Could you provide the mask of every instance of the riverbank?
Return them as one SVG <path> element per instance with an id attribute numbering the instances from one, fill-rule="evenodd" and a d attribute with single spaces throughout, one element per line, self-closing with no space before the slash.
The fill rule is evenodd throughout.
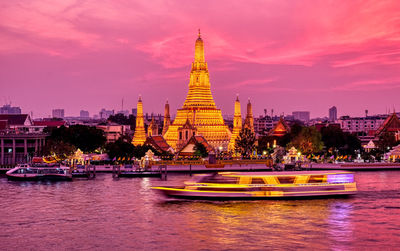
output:
<path id="1" fill-rule="evenodd" d="M 186 173 L 191 173 L 223 171 L 272 171 L 273 169 L 265 164 L 247 162 L 243 164 L 199 164 L 165 165 L 167 172 Z M 361 171 L 397 170 L 400 170 L 400 163 L 342 163 L 338 164 L 328 163 L 311 163 L 302 164 L 302 170 L 338 170 Z M 113 165 L 96 165 L 96 172 L 113 173 Z M 152 171 L 158 171 L 161 165 L 152 165 L 149 170 Z M 126 168 L 121 166 L 121 171 L 132 171 L 135 167 Z M 0 168 L 0 173 L 4 173 L 12 168 L 8 167 L 6 168 Z"/>

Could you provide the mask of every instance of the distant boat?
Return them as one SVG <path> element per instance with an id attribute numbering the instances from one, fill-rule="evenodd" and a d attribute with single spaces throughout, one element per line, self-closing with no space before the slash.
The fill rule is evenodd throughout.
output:
<path id="1" fill-rule="evenodd" d="M 196 175 L 192 180 L 185 182 L 185 186 L 179 186 L 151 187 L 164 195 L 170 197 L 186 199 L 205 199 L 209 200 L 242 199 L 270 199 L 307 198 L 346 195 L 351 195 L 357 192 L 356 184 L 354 180 L 354 173 L 345 171 L 299 171 L 297 172 L 222 172 L 214 174 L 208 174 Z"/>
<path id="2" fill-rule="evenodd" d="M 72 176 L 69 172 L 69 168 L 67 167 L 54 164 L 45 164 L 21 164 L 10 170 L 6 174 L 8 179 L 13 180 L 48 180 L 61 181 L 63 180 L 68 181 L 72 181 Z"/>

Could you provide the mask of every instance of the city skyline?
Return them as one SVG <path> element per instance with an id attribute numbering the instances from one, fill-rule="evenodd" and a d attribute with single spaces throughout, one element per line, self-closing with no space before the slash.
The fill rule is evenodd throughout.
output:
<path id="1" fill-rule="evenodd" d="M 1 102 L 12 101 L 13 105 L 21 107 L 25 114 L 33 111 L 34 117 L 48 117 L 53 109 L 64 108 L 66 116 L 79 115 L 80 110 L 88 110 L 91 115 L 96 114 L 103 108 L 120 111 L 123 98 L 125 110 L 135 108 L 138 96 L 142 94 L 144 113 L 162 113 L 167 98 L 173 112 L 183 104 L 188 88 L 190 66 L 193 61 L 193 40 L 196 36 L 197 29 L 201 28 L 206 47 L 206 58 L 210 71 L 210 80 L 216 104 L 224 114 L 233 114 L 235 98 L 238 92 L 242 101 L 251 99 L 255 116 L 264 114 L 264 109 L 273 110 L 275 114 L 290 114 L 294 111 L 310 111 L 312 117 L 328 117 L 328 108 L 337 106 L 338 115 L 363 116 L 366 109 L 371 114 L 383 114 L 399 106 L 397 96 L 400 85 L 400 77 L 396 70 L 400 62 L 400 43 L 398 11 L 400 7 L 395 1 L 382 1 L 378 4 L 373 1 L 340 1 L 332 3 L 321 1 L 262 2 L 250 5 L 240 2 L 225 4 L 205 1 L 182 4 L 174 1 L 153 3 L 114 1 L 110 3 L 64 1 L 60 3 L 37 1 L 19 1 L 29 8 L 10 2 L 4 2 L 0 12 L 4 20 L 0 28 L 0 39 L 2 43 L 0 64 Z"/>

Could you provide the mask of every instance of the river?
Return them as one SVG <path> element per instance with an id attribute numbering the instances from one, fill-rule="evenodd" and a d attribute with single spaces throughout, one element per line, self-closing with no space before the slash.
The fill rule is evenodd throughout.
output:
<path id="1" fill-rule="evenodd" d="M 159 195 L 150 189 L 150 186 L 179 184 L 190 177 L 186 175 L 169 174 L 168 181 L 162 181 L 157 178 L 125 179 L 114 180 L 111 174 L 98 174 L 95 180 L 82 179 L 71 182 L 24 182 L 8 181 L 4 176 L 0 176 L 0 246 L 2 250 L 85 250 L 89 249 L 102 250 L 266 250 L 275 249 L 284 250 L 303 249 L 334 250 L 400 250 L 400 171 L 377 171 L 375 172 L 356 172 L 356 180 L 359 191 L 357 195 L 347 198 L 318 199 L 308 200 L 278 200 L 221 202 L 191 201 L 166 201 Z"/>

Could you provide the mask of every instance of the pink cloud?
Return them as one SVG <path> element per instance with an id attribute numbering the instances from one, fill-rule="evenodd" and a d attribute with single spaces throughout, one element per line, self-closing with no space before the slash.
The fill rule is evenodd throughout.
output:
<path id="1" fill-rule="evenodd" d="M 75 113 L 88 103 L 92 112 L 103 106 L 112 106 L 125 93 L 136 97 L 138 93 L 152 93 L 153 97 L 146 106 L 150 109 L 163 109 L 155 102 L 170 97 L 172 106 L 180 107 L 186 91 L 197 28 L 201 27 L 214 95 L 223 109 L 231 109 L 231 102 L 237 92 L 254 98 L 259 107 L 255 107 L 255 112 L 263 110 L 262 106 L 278 106 L 287 111 L 294 107 L 278 98 L 283 96 L 296 103 L 321 114 L 333 103 L 342 101 L 345 108 L 356 112 L 352 102 L 358 99 L 360 103 L 371 95 L 382 102 L 395 97 L 388 91 L 392 88 L 398 88 L 398 67 L 400 63 L 400 3 L 395 0 L 372 0 L 336 1 L 314 0 L 272 1 L 177 1 L 73 0 L 58 1 L 46 0 L 16 0 L 12 1 L 2 1 L 0 11 L 0 83 L 2 91 L 27 107 L 39 100 L 20 95 L 16 89 L 24 88 L 29 93 L 43 93 L 54 88 L 66 86 L 65 95 L 71 97 L 79 90 L 94 102 L 72 103 L 67 99 L 62 103 L 62 96 L 54 100 L 58 105 L 71 106 Z M 37 110 L 48 109 L 42 103 L 31 108 Z M 265 99 L 265 92 L 273 92 L 278 96 Z M 357 98 L 343 98 L 343 90 Z M 321 105 L 315 106 L 316 99 Z"/>

